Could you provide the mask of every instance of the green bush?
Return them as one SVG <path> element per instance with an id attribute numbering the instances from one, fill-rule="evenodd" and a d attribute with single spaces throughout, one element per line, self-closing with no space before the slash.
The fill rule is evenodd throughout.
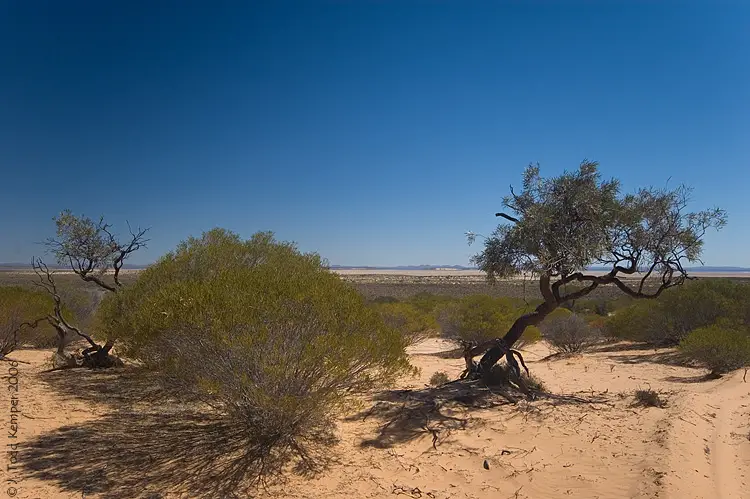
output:
<path id="1" fill-rule="evenodd" d="M 406 302 L 412 305 L 425 314 L 429 314 L 436 317 L 439 309 L 447 304 L 458 301 L 457 299 L 448 296 L 436 295 L 430 293 L 422 292 L 423 293 L 418 293 L 408 298 Z"/>
<path id="2" fill-rule="evenodd" d="M 376 311 L 366 306 L 362 297 L 327 268 L 318 255 L 300 253 L 293 244 L 277 242 L 270 233 L 257 233 L 247 242 L 230 232 L 216 228 L 199 238 L 190 238 L 140 274 L 136 282 L 119 293 L 107 296 L 99 309 L 98 324 L 103 332 L 117 337 L 129 354 L 142 360 L 166 385 L 187 395 L 195 395 L 219 409 L 245 442 L 248 477 L 277 474 L 290 459 L 302 465 L 311 465 L 311 449 L 330 444 L 334 417 L 352 400 L 347 396 L 387 384 L 410 369 L 405 351 L 406 342 L 397 330 L 387 326 Z"/>
<path id="3" fill-rule="evenodd" d="M 731 327 L 719 324 L 694 329 L 680 344 L 681 350 L 689 357 L 703 364 L 715 374 L 719 374 L 750 365 L 750 332 L 747 328 Z"/>
<path id="4" fill-rule="evenodd" d="M 52 298 L 44 292 L 28 289 L 18 286 L 1 286 L 0 291 L 0 338 L 4 338 L 18 330 L 21 323 L 34 321 L 45 317 L 53 311 L 54 304 Z M 38 348 L 44 348 L 53 347 L 57 344 L 58 338 L 56 330 L 46 321 L 41 321 L 36 328 L 23 327 L 18 336 L 19 346 L 25 345 Z M 66 312 L 67 318 L 71 315 Z"/>
<path id="5" fill-rule="evenodd" d="M 440 308 L 438 318 L 442 334 L 449 339 L 477 344 L 495 338 L 504 336 L 517 318 L 528 311 L 528 307 L 520 300 L 505 298 L 494 298 L 487 295 L 474 295 L 450 302 Z M 519 347 L 537 341 L 542 337 L 538 328 L 533 326 L 527 328 L 522 336 L 515 346 Z"/>
<path id="6" fill-rule="evenodd" d="M 606 329 L 609 335 L 622 339 L 651 342 L 664 345 L 676 345 L 693 330 L 714 324 L 719 319 L 727 320 L 732 323 L 750 325 L 750 286 L 737 283 L 727 279 L 707 279 L 689 282 L 682 286 L 665 291 L 658 299 L 636 301 L 629 306 L 616 312 L 607 322 Z"/>
<path id="7" fill-rule="evenodd" d="M 391 302 L 385 303 L 378 303 L 371 306 L 380 314 L 386 325 L 399 331 L 409 344 L 413 344 L 418 342 L 433 334 L 439 327 L 437 321 L 434 316 L 421 310 L 412 304 L 399 302 L 395 303 Z"/>

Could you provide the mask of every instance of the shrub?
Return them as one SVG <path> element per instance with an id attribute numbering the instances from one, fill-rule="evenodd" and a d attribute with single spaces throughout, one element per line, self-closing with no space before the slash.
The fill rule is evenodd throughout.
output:
<path id="1" fill-rule="evenodd" d="M 627 307 L 618 311 L 606 320 L 605 327 L 605 334 L 615 339 L 658 343 L 667 343 L 666 336 L 667 320 L 660 303 L 656 301 L 651 300 L 647 301 L 638 301 Z"/>
<path id="2" fill-rule="evenodd" d="M 555 315 L 552 313 L 539 326 L 543 338 L 551 345 L 553 349 L 560 353 L 573 353 L 582 352 L 593 344 L 597 338 L 596 333 L 583 318 L 576 314 L 569 313 L 566 315 Z"/>
<path id="3" fill-rule="evenodd" d="M 713 374 L 719 374 L 750 365 L 750 332 L 745 328 L 733 328 L 718 324 L 706 327 L 699 328 L 693 331 L 680 343 L 680 347 L 687 356 L 710 368 Z"/>
<path id="4" fill-rule="evenodd" d="M 43 292 L 16 286 L 2 286 L 0 290 L 0 334 L 2 338 L 18 330 L 21 323 L 34 321 L 37 319 L 46 317 L 53 309 L 53 300 Z M 24 327 L 18 337 L 20 345 L 26 345 L 38 348 L 54 347 L 57 343 L 58 339 L 56 330 L 45 321 L 41 321 L 36 328 Z"/>
<path id="5" fill-rule="evenodd" d="M 424 312 L 412 304 L 411 303 L 380 303 L 373 305 L 374 309 L 378 312 L 383 319 L 386 325 L 399 331 L 409 344 L 414 344 L 428 337 L 439 328 L 438 324 L 433 315 Z"/>
<path id="6" fill-rule="evenodd" d="M 516 385 L 517 381 L 515 375 L 511 375 L 511 371 L 507 364 L 495 364 L 489 374 L 485 379 L 488 385 L 493 386 L 511 386 L 511 382 Z M 543 382 L 533 375 L 522 372 L 521 379 L 524 385 L 529 389 L 536 392 L 546 392 L 547 390 Z"/>
<path id="7" fill-rule="evenodd" d="M 477 344 L 498 337 L 503 337 L 516 319 L 527 311 L 522 301 L 506 298 L 494 298 L 487 295 L 474 295 L 449 303 L 441 308 L 438 315 L 438 321 L 443 335 L 447 338 L 452 340 Z M 540 340 L 541 334 L 537 327 L 528 327 L 515 347 L 519 347 Z"/>
<path id="8" fill-rule="evenodd" d="M 422 292 L 414 295 L 407 299 L 406 302 L 414 306 L 423 313 L 433 315 L 435 318 L 440 308 L 450 303 L 457 301 L 456 299 L 448 296 L 436 295 L 426 292 Z"/>
<path id="9" fill-rule="evenodd" d="M 634 395 L 635 401 L 634 405 L 645 407 L 652 407 L 665 408 L 667 404 L 666 400 L 662 399 L 660 395 L 656 391 L 649 389 L 646 390 L 642 389 L 638 389 Z"/>
<path id="10" fill-rule="evenodd" d="M 277 242 L 270 233 L 257 233 L 247 242 L 230 232 L 216 228 L 199 238 L 190 238 L 140 274 L 134 285 L 104 299 L 97 319 L 103 332 L 117 335 L 130 355 L 140 358 L 166 386 L 207 401 L 223 415 L 239 438 L 245 441 L 244 469 L 251 476 L 273 476 L 291 459 L 308 467 L 316 462 L 311 452 L 331 443 L 334 416 L 352 400 L 347 396 L 385 384 L 409 370 L 404 340 L 397 330 L 386 326 L 378 313 L 365 305 L 363 298 L 335 274 L 327 270 L 319 255 L 299 253 L 293 244 Z"/>
<path id="11" fill-rule="evenodd" d="M 447 383 L 451 380 L 446 373 L 442 371 L 437 371 L 430 377 L 429 384 L 432 386 L 439 386 Z"/>
<path id="12" fill-rule="evenodd" d="M 608 321 L 606 329 L 610 335 L 623 339 L 650 342 L 665 345 L 676 345 L 695 329 L 711 325 L 721 318 L 736 324 L 750 325 L 750 286 L 733 282 L 727 279 L 708 279 L 688 283 L 682 286 L 665 291 L 657 300 L 639 301 L 615 313 Z"/>

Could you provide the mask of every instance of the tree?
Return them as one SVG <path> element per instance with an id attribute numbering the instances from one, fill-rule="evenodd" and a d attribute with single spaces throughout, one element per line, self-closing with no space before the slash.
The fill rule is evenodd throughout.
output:
<path id="1" fill-rule="evenodd" d="M 695 212 L 687 212 L 691 189 L 683 186 L 672 189 L 643 188 L 632 194 L 621 195 L 619 182 L 615 179 L 602 181 L 596 162 L 584 160 L 576 171 L 564 173 L 558 177 L 542 178 L 538 165 L 530 165 L 524 172 L 522 191 L 505 196 L 502 204 L 512 213 L 496 213 L 508 222 L 500 225 L 485 241 L 483 250 L 471 260 L 486 273 L 489 281 L 520 274 L 537 278 L 543 301 L 532 311 L 518 318 L 504 336 L 477 345 L 469 354 L 471 358 L 484 354 L 478 365 L 471 360 L 475 376 L 487 373 L 503 355 L 516 373 L 518 368 L 510 349 L 527 327 L 537 325 L 560 305 L 586 296 L 600 286 L 614 285 L 630 297 L 649 299 L 658 297 L 664 290 L 683 284 L 689 277 L 684 263 L 699 261 L 705 233 L 711 228 L 720 229 L 726 224 L 726 212 L 718 208 Z M 606 266 L 609 270 L 602 274 L 586 271 L 591 265 Z M 469 232 L 469 244 L 476 236 Z M 575 286 L 575 290 L 568 291 L 568 285 Z"/>
<path id="2" fill-rule="evenodd" d="M 134 232 L 128 223 L 130 238 L 123 242 L 114 235 L 109 224 L 105 223 L 103 217 L 96 221 L 84 216 L 76 216 L 69 210 L 65 210 L 54 218 L 56 225 L 56 237 L 50 238 L 45 243 L 59 264 L 67 266 L 84 281 L 93 283 L 107 292 L 114 293 L 121 289 L 120 272 L 127 258 L 136 251 L 145 247 L 148 240 L 144 237 L 148 230 L 138 228 Z M 72 334 L 78 335 L 89 343 L 89 347 L 82 351 L 84 367 L 109 367 L 120 363 L 108 355 L 116 340 L 112 336 L 102 345 L 68 321 L 62 314 L 62 300 L 52 273 L 42 259 L 37 258 L 32 261 L 32 266 L 39 280 L 35 284 L 42 288 L 53 298 L 54 303 L 53 312 L 40 320 L 45 320 L 55 328 L 59 336 L 58 353 L 62 355 L 66 336 Z"/>

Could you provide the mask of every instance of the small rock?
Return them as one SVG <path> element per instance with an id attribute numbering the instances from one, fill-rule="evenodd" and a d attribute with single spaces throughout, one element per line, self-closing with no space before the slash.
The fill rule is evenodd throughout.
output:
<path id="1" fill-rule="evenodd" d="M 484 469 L 489 470 L 489 464 L 487 460 L 484 460 L 484 461 L 483 465 Z"/>

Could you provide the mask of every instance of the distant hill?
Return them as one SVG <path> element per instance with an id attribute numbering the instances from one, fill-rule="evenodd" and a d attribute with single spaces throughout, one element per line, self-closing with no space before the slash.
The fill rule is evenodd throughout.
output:
<path id="1" fill-rule="evenodd" d="M 469 267 L 457 265 L 421 265 L 399 266 L 388 267 L 380 266 L 351 266 L 331 265 L 330 268 L 334 270 L 434 270 L 439 269 L 462 270 L 476 270 L 476 267 Z"/>

